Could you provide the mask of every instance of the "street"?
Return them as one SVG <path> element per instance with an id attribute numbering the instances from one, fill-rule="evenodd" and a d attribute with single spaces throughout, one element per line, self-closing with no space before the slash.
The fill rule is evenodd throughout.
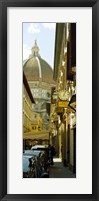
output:
<path id="1" fill-rule="evenodd" d="M 68 167 L 64 167 L 60 158 L 56 158 L 52 159 L 54 160 L 54 165 L 50 167 L 49 177 L 52 178 L 75 178 L 76 177 L 75 174 L 74 174 L 70 171 Z"/>

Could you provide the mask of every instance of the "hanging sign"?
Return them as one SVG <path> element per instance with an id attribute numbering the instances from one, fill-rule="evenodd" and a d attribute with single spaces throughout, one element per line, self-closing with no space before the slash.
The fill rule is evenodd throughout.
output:
<path id="1" fill-rule="evenodd" d="M 68 101 L 59 101 L 58 103 L 58 107 L 60 107 L 67 108 L 69 103 Z"/>

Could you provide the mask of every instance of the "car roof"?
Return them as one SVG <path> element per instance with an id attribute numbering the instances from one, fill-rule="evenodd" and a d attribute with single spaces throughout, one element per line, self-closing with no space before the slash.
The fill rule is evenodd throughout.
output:
<path id="1" fill-rule="evenodd" d="M 40 148 L 38 149 L 42 148 L 40 149 L 47 148 L 48 148 L 48 145 L 34 145 L 36 146 L 32 146 L 31 149 L 31 150 L 36 149 L 37 149 Z"/>

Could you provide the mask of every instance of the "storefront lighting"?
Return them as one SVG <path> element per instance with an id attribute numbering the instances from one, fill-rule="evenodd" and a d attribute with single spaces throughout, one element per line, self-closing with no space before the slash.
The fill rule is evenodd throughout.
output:
<path id="1" fill-rule="evenodd" d="M 58 122 L 60 124 L 61 123 L 60 118 Z"/>
<path id="2" fill-rule="evenodd" d="M 70 128 L 74 128 L 73 127 L 76 123 L 76 118 L 75 114 L 71 112 L 70 115 Z"/>
<path id="3" fill-rule="evenodd" d="M 67 112 L 67 108 L 64 108 L 63 120 L 66 121 L 67 115 L 66 110 Z"/>
<path id="4" fill-rule="evenodd" d="M 61 70 L 61 76 L 63 76 L 63 72 Z"/>
<path id="5" fill-rule="evenodd" d="M 69 102 L 71 98 L 72 97 L 69 97 Z"/>
<path id="6" fill-rule="evenodd" d="M 64 54 L 68 53 L 67 52 L 67 47 L 65 47 L 64 50 Z"/>
<path id="7" fill-rule="evenodd" d="M 59 115 L 58 118 L 58 122 L 60 125 L 61 121 Z"/>
<path id="8" fill-rule="evenodd" d="M 75 87 L 75 95 L 76 93 L 76 85 Z"/>
<path id="9" fill-rule="evenodd" d="M 66 65 L 65 64 L 65 61 L 62 61 L 62 66 Z"/>
<path id="10" fill-rule="evenodd" d="M 71 112 L 70 115 L 72 118 L 74 115 L 74 113 Z"/>
<path id="11" fill-rule="evenodd" d="M 70 88 L 69 86 L 69 93 L 71 89 Z"/>
<path id="12" fill-rule="evenodd" d="M 74 94 L 75 93 L 75 89 L 72 85 L 72 93 Z"/>
<path id="13" fill-rule="evenodd" d="M 72 118 L 70 118 L 70 126 L 72 129 Z"/>

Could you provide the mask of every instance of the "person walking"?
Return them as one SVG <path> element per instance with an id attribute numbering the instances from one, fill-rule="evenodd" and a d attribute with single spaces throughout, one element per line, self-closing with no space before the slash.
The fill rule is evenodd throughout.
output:
<path id="1" fill-rule="evenodd" d="M 55 149 L 53 145 L 51 147 L 51 165 L 54 165 L 53 157 L 55 156 Z"/>
<path id="2" fill-rule="evenodd" d="M 51 145 L 49 143 L 48 150 L 48 160 L 50 164 L 51 162 Z"/>

